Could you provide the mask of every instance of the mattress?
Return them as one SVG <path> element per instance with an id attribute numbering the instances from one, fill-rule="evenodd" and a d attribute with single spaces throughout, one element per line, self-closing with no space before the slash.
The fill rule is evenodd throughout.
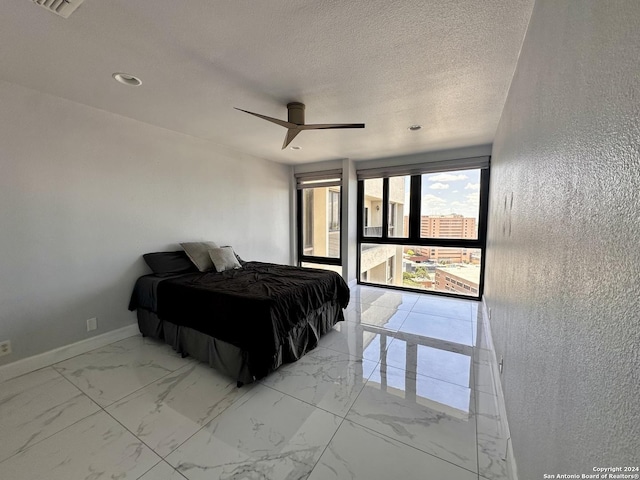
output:
<path id="1" fill-rule="evenodd" d="M 242 269 L 221 272 L 195 273 L 167 276 L 146 275 L 138 279 L 129 305 L 130 309 L 140 309 L 153 313 L 160 320 L 207 336 L 238 348 L 245 356 L 247 367 L 253 377 L 260 378 L 276 368 L 285 361 L 292 361 L 314 346 L 318 338 L 337 322 L 344 319 L 342 310 L 349 303 L 349 289 L 343 279 L 334 272 L 258 262 L 247 262 Z"/>

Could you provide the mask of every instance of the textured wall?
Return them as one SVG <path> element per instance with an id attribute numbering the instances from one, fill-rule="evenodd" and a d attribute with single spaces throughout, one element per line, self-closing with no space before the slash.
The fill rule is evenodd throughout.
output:
<path id="1" fill-rule="evenodd" d="M 541 479 L 544 473 L 590 473 L 593 466 L 620 466 L 640 463 L 640 246 L 640 70 L 640 1 L 547 0 L 537 1 L 493 147 L 487 260 L 486 297 L 492 312 L 492 330 L 498 356 L 504 354 L 505 368 L 502 378 L 515 455 L 521 480 Z"/>
<path id="2" fill-rule="evenodd" d="M 290 168 L 243 154 L 207 142 L 7 83 L 0 82 L 0 267 L 0 340 L 12 339 L 14 354 L 0 359 L 0 363 L 7 363 L 133 323 L 136 317 L 126 309 L 136 276 L 148 272 L 141 257 L 144 252 L 177 249 L 179 241 L 208 239 L 233 246 L 244 258 L 289 263 L 289 208 Z M 99 329 L 87 334 L 86 319 L 97 316 Z"/>

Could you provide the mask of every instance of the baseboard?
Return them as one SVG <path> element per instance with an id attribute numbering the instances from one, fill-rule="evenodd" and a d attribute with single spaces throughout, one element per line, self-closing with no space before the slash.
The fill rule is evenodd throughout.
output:
<path id="1" fill-rule="evenodd" d="M 490 324 L 489 309 L 486 302 L 486 296 L 482 296 L 483 333 L 490 351 L 490 355 L 491 369 L 497 397 L 499 413 L 502 429 L 503 438 L 506 438 L 505 453 L 505 459 L 507 463 L 509 478 L 511 480 L 518 480 L 516 463 L 513 450 L 504 397 L 495 348 L 492 337 L 492 333 Z"/>
<path id="2" fill-rule="evenodd" d="M 138 324 L 136 323 L 65 346 L 46 352 L 10 363 L 0 367 L 0 382 L 5 381 L 54 364 L 70 358 L 124 339 L 139 334 Z"/>

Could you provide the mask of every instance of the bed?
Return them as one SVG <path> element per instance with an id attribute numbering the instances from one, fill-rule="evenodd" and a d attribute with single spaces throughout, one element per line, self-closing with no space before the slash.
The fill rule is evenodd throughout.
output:
<path id="1" fill-rule="evenodd" d="M 338 322 L 344 320 L 343 311 L 349 301 L 349 289 L 341 276 L 334 272 L 259 262 L 242 262 L 242 268 L 216 272 L 189 271 L 156 273 L 140 277 L 136 282 L 129 306 L 130 311 L 136 310 L 141 335 L 163 340 L 184 356 L 189 355 L 234 378 L 240 386 L 263 377 L 284 363 L 295 361 L 316 346 L 320 337 L 327 332 Z"/>

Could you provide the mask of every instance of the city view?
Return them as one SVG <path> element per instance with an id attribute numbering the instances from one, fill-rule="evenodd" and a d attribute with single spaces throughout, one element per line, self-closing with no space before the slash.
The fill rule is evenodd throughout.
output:
<path id="1" fill-rule="evenodd" d="M 430 245 L 427 239 L 473 240 L 478 238 L 480 185 L 480 169 L 471 170 L 422 174 L 421 181 L 419 222 L 420 240 L 425 239 L 424 245 L 406 245 L 406 240 L 397 244 L 375 243 L 375 238 L 382 238 L 384 229 L 388 239 L 409 239 L 410 206 L 419 202 L 410 202 L 410 176 L 390 177 L 387 198 L 387 225 L 383 225 L 384 199 L 382 177 L 364 180 L 363 204 L 361 214 L 363 235 L 371 239 L 360 244 L 360 280 L 369 283 L 443 292 L 478 297 L 481 265 L 481 249 Z M 301 239 L 303 255 L 338 259 L 340 255 L 340 186 L 307 188 L 303 189 Z M 303 266 L 341 271 L 341 265 L 326 265 L 302 262 Z"/>
<path id="2" fill-rule="evenodd" d="M 361 247 L 360 279 L 365 282 L 384 285 L 392 285 L 416 289 L 433 290 L 465 295 L 477 296 L 479 290 L 481 253 L 479 249 L 427 246 L 416 246 L 363 243 Z M 422 175 L 420 223 L 420 237 L 439 239 L 478 239 L 480 169 Z M 410 176 L 389 178 L 387 237 L 408 238 Z M 365 236 L 382 237 L 382 179 L 364 180 L 364 196 L 363 215 Z"/>

